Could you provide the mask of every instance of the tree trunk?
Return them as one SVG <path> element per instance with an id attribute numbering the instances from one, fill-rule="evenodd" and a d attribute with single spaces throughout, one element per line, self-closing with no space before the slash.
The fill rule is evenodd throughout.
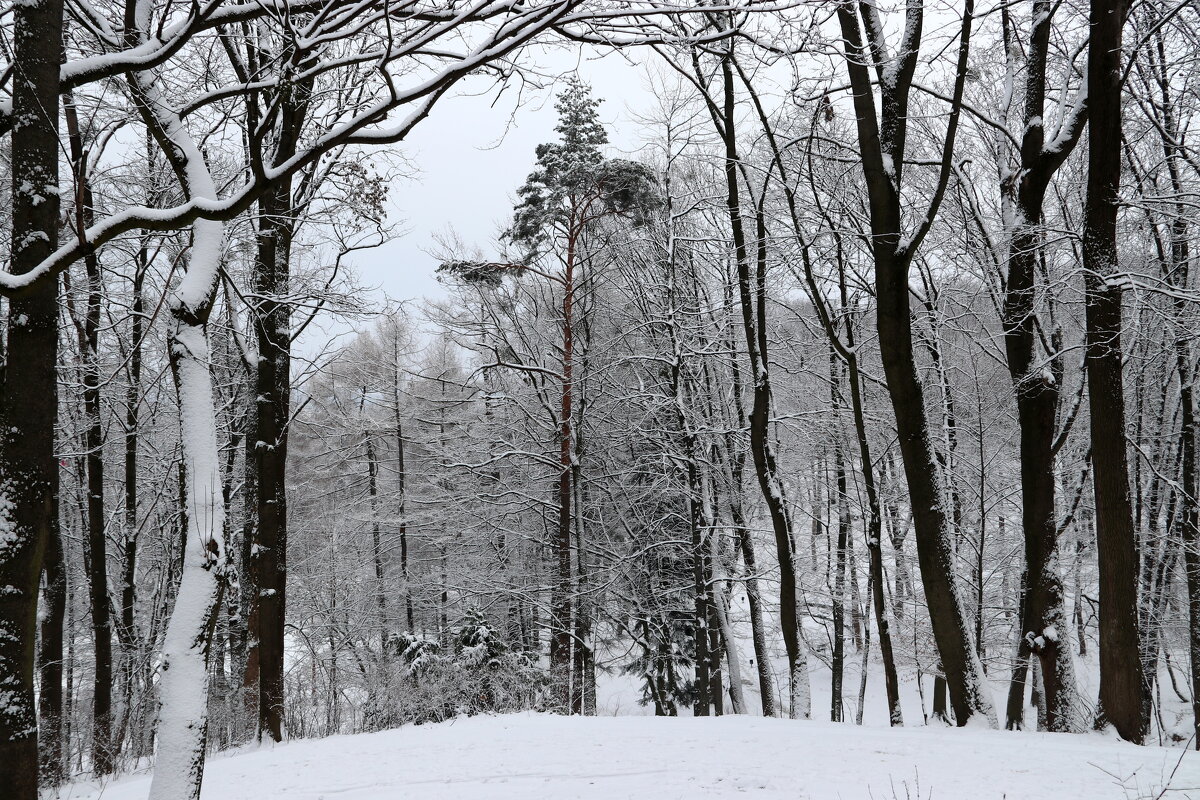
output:
<path id="1" fill-rule="evenodd" d="M 691 530 L 691 549 L 694 613 L 692 625 L 694 649 L 694 716 L 709 716 L 711 707 L 710 686 L 711 688 L 708 625 L 708 587 L 706 571 L 707 532 L 703 528 L 700 509 L 698 468 L 693 454 L 688 458 L 687 465 L 689 526 Z"/>
<path id="2" fill-rule="evenodd" d="M 210 646 L 230 565 L 224 538 L 224 508 L 207 325 L 215 298 L 223 255 L 224 227 L 219 221 L 198 220 L 193 225 L 187 268 L 169 296 L 171 323 L 168 335 L 168 352 L 178 398 L 182 456 L 180 464 L 185 529 L 182 533 L 178 589 L 163 642 L 159 687 L 161 702 L 156 729 L 158 746 L 150 800 L 195 800 L 199 797 L 207 736 L 208 674 Z M 169 160 L 186 195 L 213 202 L 218 193 L 202 154 L 180 120 L 163 99 L 152 72 L 130 73 L 128 82 L 144 120 Z M 144 39 L 147 31 L 132 31 Z"/>
<path id="3" fill-rule="evenodd" d="M 851 401 L 859 450 L 860 466 L 868 501 L 870 518 L 867 534 L 867 545 L 869 557 L 869 587 L 876 623 L 885 679 L 885 686 L 889 712 L 889 725 L 903 726 L 903 718 L 899 696 L 899 686 L 889 620 L 886 605 L 882 550 L 882 519 L 881 508 L 867 433 L 856 347 L 852 324 L 847 324 L 847 338 L 849 358 L 847 362 L 851 393 Z"/>
<path id="4" fill-rule="evenodd" d="M 573 575 L 571 547 L 572 533 L 572 416 L 573 384 L 572 380 L 574 335 L 573 325 L 575 236 L 570 238 L 565 262 L 561 328 L 562 340 L 561 387 L 558 440 L 559 456 L 557 489 L 558 521 L 553 548 L 556 566 L 550 622 L 551 632 L 550 652 L 551 694 L 565 714 L 571 712 Z"/>
<path id="5" fill-rule="evenodd" d="M 724 92 L 720 111 L 713 109 L 715 127 L 721 132 L 725 153 L 726 205 L 733 239 L 738 292 L 752 380 L 752 402 L 748 419 L 753 465 L 773 529 L 780 572 L 780 620 L 788 661 L 792 717 L 806 718 L 810 715 L 807 664 L 799 628 L 791 521 L 788 515 L 783 483 L 779 476 L 770 431 L 771 395 L 766 326 L 766 238 L 760 229 L 756 275 L 751 277 L 751 261 L 741 204 L 738 170 L 740 159 L 737 147 L 735 101 L 731 57 L 727 52 L 721 59 Z M 764 224 L 761 210 L 757 216 L 760 228 Z"/>
<path id="6" fill-rule="evenodd" d="M 393 393 L 395 420 L 395 433 L 397 452 L 397 474 L 398 532 L 400 544 L 400 566 L 404 589 L 406 629 L 410 634 L 415 631 L 413 597 L 409 571 L 409 553 L 408 530 L 406 511 L 406 485 L 405 446 L 400 399 L 400 364 L 398 351 L 394 351 L 393 356 L 396 372 L 394 376 Z"/>
<path id="7" fill-rule="evenodd" d="M 293 207 L 293 181 L 290 174 L 277 178 L 258 201 L 258 223 L 250 309 L 258 356 L 252 367 L 254 383 L 253 442 L 257 517 L 252 559 L 257 606 L 255 611 L 257 652 L 259 737 L 265 732 L 275 742 L 282 740 L 284 695 L 284 642 L 288 535 L 286 485 L 291 382 L 291 318 L 290 283 L 291 249 L 298 210 Z M 290 83 L 277 99 L 274 153 L 257 155 L 277 166 L 295 155 L 308 108 L 311 78 Z M 248 98 L 247 119 L 251 130 L 259 123 L 258 99 Z M 252 62 L 274 58 L 286 60 L 286 46 L 276 53 L 254 51 Z"/>
<path id="8" fill-rule="evenodd" d="M 41 738 L 41 771 L 44 784 L 56 788 L 65 778 L 63 722 L 63 691 L 64 623 L 67 593 L 67 574 L 61 536 L 55 515 L 55 523 L 48 538 L 44 562 L 43 609 L 40 615 L 39 646 L 38 655 L 39 683 L 38 727 Z"/>
<path id="9" fill-rule="evenodd" d="M 831 610 L 833 633 L 833 646 L 831 668 L 831 722 L 840 722 L 844 720 L 843 690 L 845 659 L 845 628 L 844 611 L 845 587 L 850 519 L 847 498 L 848 489 L 845 464 L 840 441 L 835 439 L 834 450 L 834 466 L 837 497 L 838 533 L 835 551 L 835 563 L 833 580 Z"/>
<path id="10" fill-rule="evenodd" d="M 1128 5 L 1122 0 L 1091 0 L 1088 72 L 1090 115 L 1088 174 L 1083 243 L 1085 282 L 1086 355 L 1091 433 L 1099 579 L 1100 683 L 1096 727 L 1112 726 L 1122 738 L 1141 744 L 1149 731 L 1150 697 L 1141 659 L 1138 625 L 1138 552 L 1130 498 L 1121 338 L 1122 324 L 1122 288 L 1105 280 L 1117 271 L 1117 219 L 1121 170 L 1121 118 L 1122 33 Z"/>
<path id="11" fill-rule="evenodd" d="M 704 566 L 705 596 L 708 614 L 706 624 L 708 635 L 707 647 L 709 687 L 707 693 L 715 716 L 724 715 L 724 677 L 721 664 L 726 645 L 724 638 L 725 629 L 721 620 L 721 588 L 718 584 L 719 541 L 716 532 L 711 480 L 707 472 L 706 465 L 710 459 L 706 459 L 696 465 L 700 471 L 700 486 L 701 520 L 706 546 L 701 556 Z"/>
<path id="12" fill-rule="evenodd" d="M 1180 400 L 1183 407 L 1181 438 L 1183 453 L 1182 457 L 1183 507 L 1181 516 L 1182 540 L 1186 578 L 1191 669 L 1192 704 L 1194 725 L 1193 741 L 1196 748 L 1200 750 L 1200 513 L 1197 506 L 1197 426 L 1191 370 L 1191 358 L 1183 352 L 1177 354 L 1177 368 L 1182 389 Z M 1180 331 L 1177 350 L 1184 351 L 1189 349 L 1184 333 Z"/>
<path id="13" fill-rule="evenodd" d="M 746 523 L 743 503 L 745 452 L 731 429 L 724 437 L 724 447 L 718 450 L 727 466 L 729 483 L 728 500 L 730 517 L 736 538 L 736 545 L 745 566 L 745 574 L 742 580 L 746 592 L 760 696 L 760 703 L 764 718 L 780 714 L 779 703 L 766 638 L 766 630 L 763 618 L 763 604 L 759 585 L 757 560 L 753 539 Z M 747 423 L 742 398 L 742 382 L 733 330 L 728 333 L 728 348 L 734 354 L 730 361 L 730 370 L 734 411 L 734 427 L 741 428 Z M 725 304 L 731 304 L 731 290 L 725 281 Z"/>
<path id="14" fill-rule="evenodd" d="M 714 610 L 720 632 L 720 638 L 724 645 L 725 656 L 729 675 L 729 691 L 733 714 L 745 715 L 748 710 L 744 694 L 739 651 L 729 617 L 728 604 L 728 582 L 723 574 L 714 574 Z"/>
<path id="15" fill-rule="evenodd" d="M 1024 723 L 1025 702 L 1024 698 L 1029 667 L 1030 643 L 1024 636 L 1022 631 L 1018 630 L 1012 671 L 1010 676 L 1006 707 L 1006 718 L 1005 727 L 1009 730 L 1023 730 Z M 1026 570 L 1021 573 L 1017 619 L 1023 629 L 1026 618 L 1025 608 L 1028 594 Z"/>
<path id="16" fill-rule="evenodd" d="M 171 362 L 179 399 L 186 477 L 187 531 L 181 580 L 163 645 L 160 687 L 161 706 L 157 726 L 158 751 L 150 793 L 151 800 L 195 800 L 199 797 L 204 761 L 207 727 L 209 648 L 221 600 L 222 576 L 228 565 L 222 537 L 223 511 L 211 374 L 209 369 L 205 321 L 215 290 L 223 231 L 220 223 L 206 221 L 194 223 L 192 257 L 187 274 L 176 291 L 170 344 Z M 206 294 L 195 284 L 206 276 L 211 287 Z"/>
<path id="17" fill-rule="evenodd" d="M 743 581 L 747 595 L 757 673 L 759 681 L 760 700 L 763 716 L 776 716 L 779 711 L 774 679 L 770 664 L 770 656 L 766 641 L 766 633 L 762 610 L 762 602 L 757 575 L 757 561 L 751 536 L 740 517 L 740 513 L 734 517 L 734 524 L 737 529 L 738 542 L 746 572 Z"/>
<path id="18" fill-rule="evenodd" d="M 895 79 L 882 88 L 881 113 L 877 116 L 867 54 L 853 6 L 842 4 L 836 8 L 846 53 L 845 60 L 854 94 L 860 150 L 869 197 L 877 303 L 877 321 L 881 358 L 893 407 L 916 536 L 917 552 L 933 631 L 958 724 L 965 725 L 976 714 L 995 726 L 995 712 L 958 593 L 952 533 L 945 511 L 921 384 L 914 356 L 909 279 L 909 269 L 921 238 L 936 214 L 948 176 L 965 77 L 973 6 L 966 0 L 959 50 L 959 64 L 943 155 L 942 171 L 937 191 L 917 235 L 903 236 L 900 189 L 905 152 L 908 95 L 917 58 L 916 46 L 900 54 Z M 905 41 L 920 42 L 922 14 L 920 8 L 906 20 Z"/>
<path id="19" fill-rule="evenodd" d="M 596 710 L 596 699 L 595 662 L 591 642 L 594 611 L 588 596 L 588 584 L 589 568 L 585 550 L 586 530 L 584 514 L 585 496 L 582 472 L 583 434 L 582 422 L 585 405 L 581 398 L 579 406 L 579 418 L 575 427 L 575 455 L 572 471 L 575 511 L 573 524 L 576 559 L 576 607 L 574 625 L 573 660 L 572 713 L 595 716 Z"/>
<path id="20" fill-rule="evenodd" d="M 123 473 L 124 491 L 124 509 L 121 562 L 121 598 L 118 637 L 122 647 L 121 681 L 124 704 L 120 732 L 114 743 L 114 751 L 119 752 L 132 726 L 135 701 L 135 687 L 141 643 L 135 624 L 137 549 L 139 536 L 138 521 L 138 460 L 144 309 L 143 287 L 148 257 L 144 235 L 139 242 L 131 290 L 132 298 L 130 310 L 130 349 L 128 357 L 128 384 L 126 388 Z"/>
<path id="21" fill-rule="evenodd" d="M 1030 676 L 1031 688 L 1030 692 L 1031 704 L 1035 709 L 1036 715 L 1036 731 L 1047 731 L 1047 709 L 1044 688 L 1044 673 L 1042 669 L 1040 659 L 1035 658 L 1030 661 Z"/>
<path id="22" fill-rule="evenodd" d="M 257 631 L 259 682 L 259 735 L 267 734 L 275 742 L 281 741 L 284 694 L 284 623 L 286 607 L 287 537 L 286 465 L 290 408 L 290 306 L 285 298 L 288 293 L 292 223 L 291 180 L 283 180 L 259 201 L 260 215 L 254 277 L 255 300 L 252 309 L 258 356 L 255 367 L 255 427 L 251 437 L 257 488 L 255 543 L 252 554 L 258 596 Z M 286 147 L 280 156 L 287 159 Z"/>
<path id="23" fill-rule="evenodd" d="M 948 706 L 947 705 L 947 682 L 943 674 L 937 674 L 934 678 L 933 689 L 932 712 L 932 719 L 939 721 L 946 724 L 950 723 Z"/>
<path id="24" fill-rule="evenodd" d="M 242 488 L 243 508 L 239 561 L 240 573 L 240 609 L 243 616 L 246 642 L 238 644 L 242 661 L 241 712 L 252 731 L 248 730 L 247 735 L 259 736 L 259 695 L 260 673 L 259 624 L 260 606 L 259 590 L 260 580 L 260 562 L 256 554 L 258 518 L 258 475 L 255 455 L 257 402 L 247 403 L 247 429 L 250 433 L 244 442 L 243 484 Z M 256 371 L 251 366 L 246 376 L 249 394 L 255 390 Z"/>
<path id="25" fill-rule="evenodd" d="M 37 800 L 39 761 L 34 684 L 38 593 L 46 542 L 53 531 L 59 471 L 54 452 L 54 430 L 58 400 L 56 377 L 58 333 L 57 278 L 45 276 L 10 298 L 7 321 L 7 353 L 0 392 L 0 525 L 7 532 L 0 550 L 0 586 L 8 587 L 0 596 L 0 684 L 5 687 L 6 702 L 0 703 L 0 785 L 11 800 Z M 30 271 L 56 250 L 59 224 L 59 74 L 63 56 L 63 1 L 47 0 L 13 7 L 13 63 L 21 66 L 12 73 L 12 118 L 19 121 L 10 134 L 12 226 L 9 270 L 17 275 Z"/>
<path id="26" fill-rule="evenodd" d="M 375 600 L 378 616 L 377 628 L 378 632 L 380 658 L 384 657 L 388 635 L 388 623 L 384 560 L 379 516 L 378 479 L 379 465 L 373 439 L 369 433 L 365 436 L 368 473 L 368 490 L 371 513 L 372 555 L 375 578 Z M 367 392 L 364 387 L 364 399 Z"/>
<path id="27" fill-rule="evenodd" d="M 86 474 L 87 541 L 87 567 L 94 656 L 92 735 L 92 767 L 95 775 L 103 776 L 113 772 L 112 731 L 112 631 L 108 585 L 104 489 L 103 424 L 101 413 L 99 353 L 98 349 L 103 286 L 98 255 L 93 250 L 84 256 L 87 281 L 86 310 L 82 322 L 77 321 L 82 372 L 85 428 L 84 439 Z M 77 232 L 82 233 L 93 222 L 92 195 L 87 167 L 87 155 L 72 95 L 68 91 L 64 104 L 64 114 L 68 135 L 70 156 L 75 180 L 74 219 Z"/>
<path id="28" fill-rule="evenodd" d="M 1025 564 L 1020 635 L 1027 641 L 1017 651 L 1034 653 L 1040 661 L 1048 730 L 1073 733 L 1081 728 L 1077 712 L 1076 684 L 1062 582 L 1057 563 L 1059 533 L 1055 500 L 1056 488 L 1055 457 L 1056 423 L 1063 373 L 1060 331 L 1052 329 L 1048 340 L 1053 351 L 1043 356 L 1037 352 L 1041 331 L 1053 325 L 1039 322 L 1037 303 L 1037 265 L 1041 249 L 1040 226 L 1044 196 L 1052 176 L 1072 149 L 1083 126 L 1083 111 L 1077 108 L 1062 126 L 1072 135 L 1049 151 L 1045 150 L 1043 116 L 1048 45 L 1054 11 L 1049 0 L 1035 0 L 1027 63 L 1026 91 L 1020 167 L 1013 200 L 1015 226 L 1011 234 L 1002 316 L 1009 373 L 1014 387 L 1020 433 L 1020 461 Z M 1007 726 L 1021 727 L 1023 713 L 1010 696 Z M 1012 689 L 1022 688 L 1014 678 Z"/>

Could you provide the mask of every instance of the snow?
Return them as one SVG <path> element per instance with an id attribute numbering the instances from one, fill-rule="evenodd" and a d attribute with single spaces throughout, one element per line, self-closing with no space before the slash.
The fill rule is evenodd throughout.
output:
<path id="1" fill-rule="evenodd" d="M 0 558 L 7 558 L 9 554 L 5 551 L 16 546 L 21 540 L 13 515 L 15 508 L 14 504 L 8 499 L 7 482 L 0 486 Z"/>
<path id="2" fill-rule="evenodd" d="M 1200 754 L 1182 749 L 1141 748 L 1099 735 L 1017 733 L 975 728 L 886 728 L 748 717 L 689 718 L 621 717 L 572 718 L 532 714 L 474 718 L 362 735 L 299 741 L 212 758 L 206 768 L 202 800 L 258 800 L 263 797 L 302 800 L 383 800 L 412 797 L 424 800 L 481 800 L 485 798 L 544 798 L 594 800 L 752 797 L 784 800 L 881 800 L 909 796 L 942 800 L 1014 800 L 1127 800 L 1156 797 L 1169 780 L 1173 789 L 1160 797 L 1181 800 L 1200 793 Z M 143 800 L 148 781 L 140 775 L 104 786 L 77 784 L 66 791 L 74 800 Z"/>
<path id="3" fill-rule="evenodd" d="M 895 184 L 896 174 L 895 165 L 892 157 L 890 154 L 884 153 L 882 156 L 883 169 L 888 178 Z"/>

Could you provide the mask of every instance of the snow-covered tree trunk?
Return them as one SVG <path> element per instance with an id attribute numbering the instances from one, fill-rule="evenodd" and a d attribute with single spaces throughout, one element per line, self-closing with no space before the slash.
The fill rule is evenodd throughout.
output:
<path id="1" fill-rule="evenodd" d="M 157 725 L 157 752 L 150 800 L 184 800 L 198 797 L 203 770 L 208 698 L 208 655 L 226 560 L 222 537 L 223 507 L 221 500 L 216 431 L 205 324 L 188 320 L 190 307 L 176 293 L 173 326 L 170 336 L 170 358 L 178 394 L 187 487 L 186 505 L 187 531 L 181 582 L 166 633 L 159 671 L 161 705 Z M 195 225 L 191 270 L 210 257 L 219 259 L 222 230 L 220 223 L 200 222 Z"/>
<path id="2" fill-rule="evenodd" d="M 104 429 L 101 406 L 101 379 L 99 357 L 99 341 L 104 288 L 98 253 L 90 251 L 84 258 L 87 279 L 85 312 L 81 315 L 68 297 L 67 305 L 77 331 L 83 384 L 84 439 L 87 483 L 87 571 L 93 638 L 94 666 L 92 688 L 92 770 L 99 777 L 113 772 L 112 725 L 112 625 L 108 578 L 104 467 Z M 93 197 L 87 161 L 87 148 L 72 93 L 67 91 L 63 104 L 72 170 L 75 181 L 73 221 L 78 231 L 86 230 L 93 222 Z"/>
<path id="3" fill-rule="evenodd" d="M 215 299 L 224 242 L 224 224 L 210 220 L 197 220 L 192 227 L 192 240 L 185 272 L 169 298 L 171 321 L 168 337 L 169 359 L 178 397 L 183 464 L 185 514 L 187 522 L 180 584 L 166 632 L 159 666 L 160 708 L 156 729 L 157 743 L 155 770 L 150 793 L 151 800 L 193 800 L 199 796 L 205 756 L 208 695 L 208 654 L 229 562 L 224 539 L 224 513 L 207 323 Z M 150 73 L 137 73 L 129 79 L 143 116 L 164 151 L 187 195 L 216 201 L 217 189 L 197 145 L 158 89 Z"/>
<path id="4" fill-rule="evenodd" d="M 728 580 L 715 547 L 716 537 L 713 537 L 713 562 L 715 566 L 713 578 L 713 596 L 714 612 L 720 628 L 721 639 L 724 645 L 725 653 L 729 676 L 729 691 L 734 714 L 746 714 L 748 710 L 745 698 L 739 651 L 734 630 L 729 616 L 728 603 Z"/>
<path id="5" fill-rule="evenodd" d="M 790 676 L 789 715 L 790 719 L 811 719 L 811 685 L 808 671 L 807 646 L 802 637 L 798 636 L 798 643 L 794 665 Z"/>
<path id="6" fill-rule="evenodd" d="M 221 253 L 223 225 L 203 220 L 194 225 L 191 258 L 187 273 L 171 299 L 173 320 L 169 339 L 170 359 L 178 395 L 186 481 L 187 534 L 180 585 L 166 633 L 159 671 L 161 705 L 157 725 L 157 752 L 150 800 L 185 800 L 198 797 L 203 769 L 207 721 L 209 648 L 227 562 L 222 534 L 224 509 L 221 494 L 215 415 L 206 326 Z"/>

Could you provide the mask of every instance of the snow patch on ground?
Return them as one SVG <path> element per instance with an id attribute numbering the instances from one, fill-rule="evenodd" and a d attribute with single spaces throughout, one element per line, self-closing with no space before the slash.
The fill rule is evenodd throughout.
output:
<path id="1" fill-rule="evenodd" d="M 750 717 L 692 718 L 617 717 L 577 718 L 530 714 L 475 718 L 362 735 L 298 741 L 210 759 L 201 800 L 400 800 L 567 799 L 593 800 L 755 797 L 770 800 L 881 800 L 909 797 L 936 800 L 1129 800 L 1160 797 L 1172 800 L 1200 797 L 1200 754 L 1180 749 L 1142 748 L 1094 735 L 1043 734 L 931 727 L 894 729 Z M 105 786 L 78 783 L 63 792 L 73 800 L 142 800 L 148 792 L 148 777 L 135 775 Z M 1173 790 L 1159 795 L 1169 780 Z"/>

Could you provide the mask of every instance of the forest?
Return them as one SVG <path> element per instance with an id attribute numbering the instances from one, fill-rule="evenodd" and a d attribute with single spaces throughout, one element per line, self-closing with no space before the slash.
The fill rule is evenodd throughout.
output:
<path id="1" fill-rule="evenodd" d="M 683 773 L 682 735 L 745 747 L 741 791 L 779 797 L 859 797 L 854 776 L 798 771 L 788 794 L 770 795 L 753 759 L 800 760 L 833 742 L 865 761 L 898 745 L 953 761 L 958 748 L 1079 747 L 1081 763 L 1143 759 L 1165 773 L 1147 797 L 1199 797 L 1200 661 L 1200 424 L 1197 420 L 1200 222 L 1200 157 L 1187 140 L 1200 116 L 1200 6 L 1192 0 L 696 0 L 17 0 L 0 12 L 0 241 L 0 728 L 0 796 L 14 800 L 56 797 L 200 798 L 207 771 L 279 756 L 251 797 L 298 796 L 280 784 L 298 764 L 342 758 L 386 740 L 401 749 L 442 741 L 452 720 L 480 753 L 526 736 L 534 764 L 596 730 L 626 741 L 621 760 L 672 741 Z M 552 113 L 554 132 L 527 154 L 492 237 L 404 227 L 396 199 L 419 206 L 425 186 L 409 138 L 452 103 L 496 104 L 514 97 L 510 124 Z M 388 263 L 399 284 L 432 273 L 439 288 L 421 300 L 368 286 L 359 269 L 403 236 L 428 245 L 423 263 Z M 1081 780 L 1049 756 L 1017 755 L 1044 789 L 1007 787 L 1009 797 L 1064 797 L 1051 780 Z M 554 786 L 478 797 L 674 797 L 651 784 L 593 796 Z M 641 81 L 606 96 L 593 79 L 600 56 L 617 55 Z M 717 727 L 656 717 L 780 717 L 779 727 Z M 393 781 L 429 763 L 381 756 Z M 444 796 L 380 787 L 361 798 Z M 426 782 L 455 794 L 450 764 Z M 461 174 L 454 189 L 468 194 L 490 177 Z"/>

